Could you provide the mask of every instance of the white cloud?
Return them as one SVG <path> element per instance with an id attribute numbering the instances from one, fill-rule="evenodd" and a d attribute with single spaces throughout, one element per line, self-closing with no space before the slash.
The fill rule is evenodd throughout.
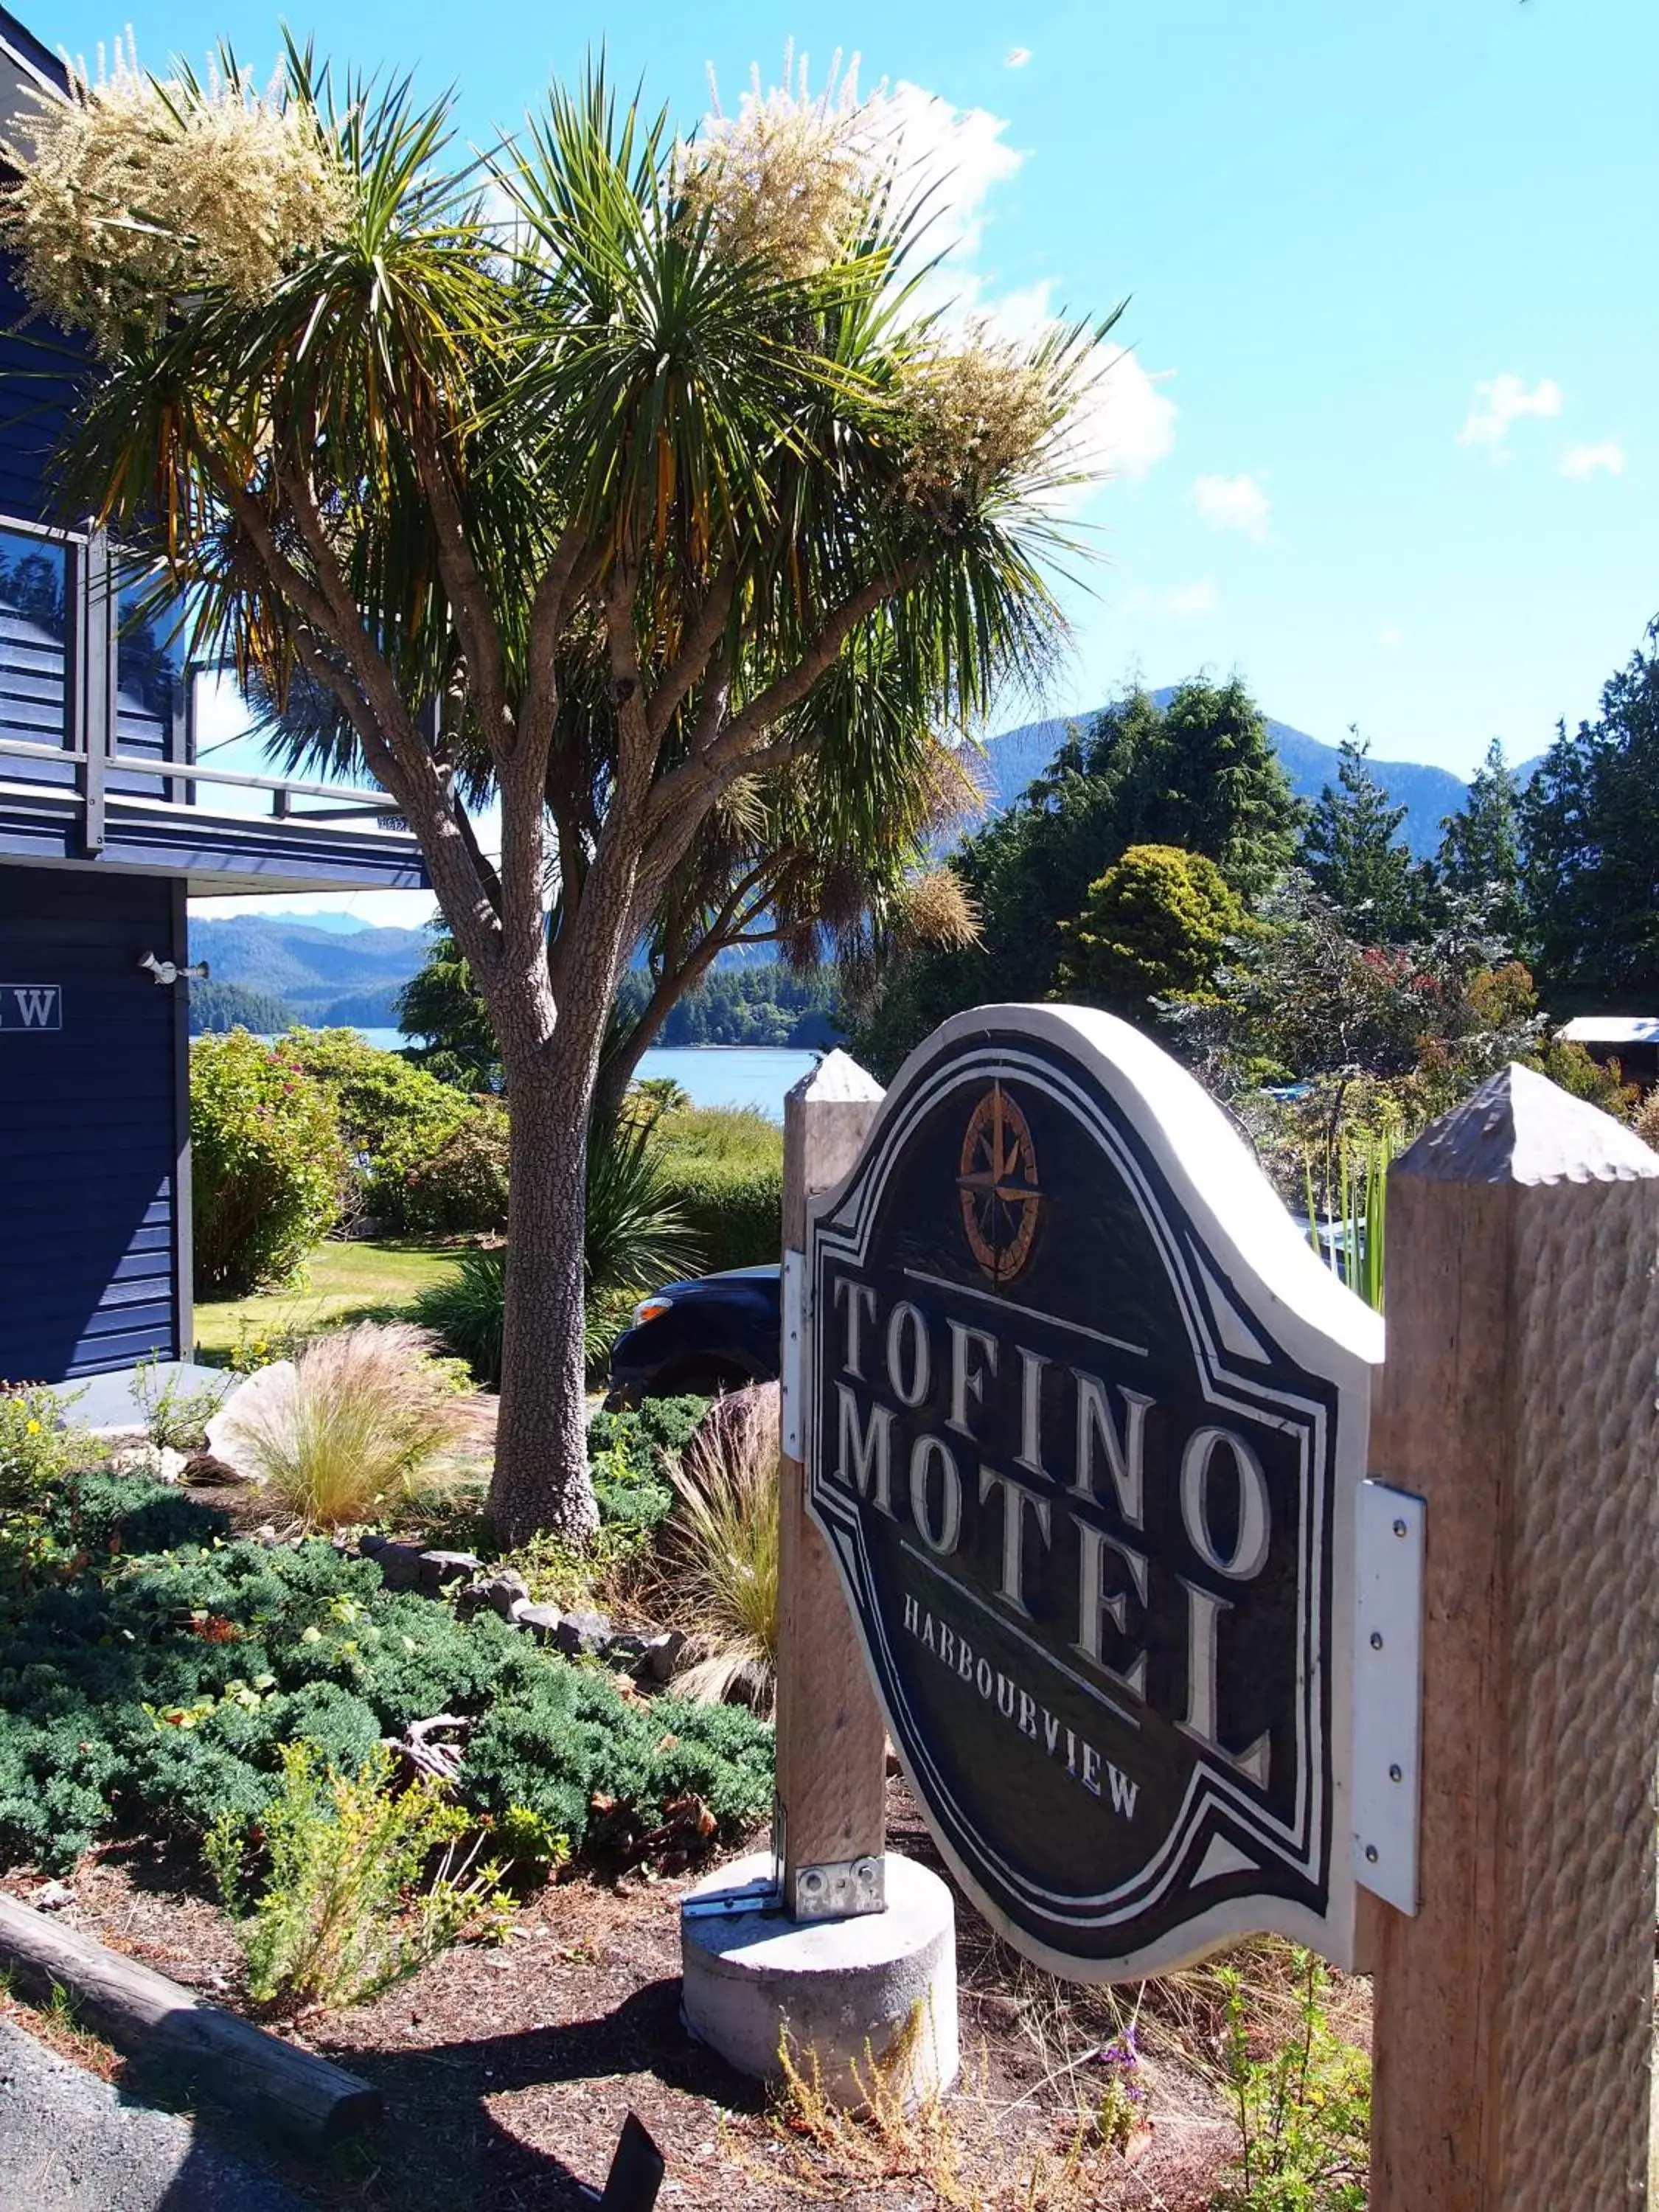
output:
<path id="1" fill-rule="evenodd" d="M 1377 643 L 1385 650 L 1391 653 L 1399 651 L 1406 641 L 1406 633 L 1398 624 L 1386 621 L 1380 627 L 1376 634 Z"/>
<path id="2" fill-rule="evenodd" d="M 873 99 L 878 131 L 898 151 L 910 189 L 928 191 L 929 245 L 945 247 L 939 266 L 920 286 L 916 301 L 923 312 L 942 311 L 958 322 L 978 321 L 1002 337 L 1027 343 L 1040 337 L 1055 319 L 1054 285 L 1048 278 L 1001 294 L 979 263 L 985 241 L 986 204 L 994 188 L 1018 175 L 1026 155 L 1004 142 L 1009 123 L 984 109 L 962 109 L 912 83 L 902 82 Z M 1073 445 L 1075 464 L 1083 475 L 1141 480 L 1173 447 L 1177 404 L 1162 388 L 1174 372 L 1148 370 L 1128 348 L 1109 343 L 1101 349 L 1098 374 L 1080 408 Z M 1088 494 L 1082 488 L 1064 504 L 1075 507 Z"/>
<path id="3" fill-rule="evenodd" d="M 1626 464 L 1623 447 L 1617 441 L 1609 440 L 1593 445 L 1573 445 L 1565 449 L 1559 465 L 1559 473 L 1569 478 L 1583 479 L 1597 473 L 1621 476 Z"/>
<path id="4" fill-rule="evenodd" d="M 986 200 L 994 186 L 1016 176 L 1026 158 L 1023 151 L 1003 142 L 1010 124 L 985 108 L 961 108 L 915 84 L 902 80 L 872 94 L 868 105 L 872 138 L 897 154 L 908 191 L 926 195 L 931 251 L 944 253 L 948 270 L 976 294 L 980 281 L 977 272 L 964 269 L 982 246 Z"/>
<path id="5" fill-rule="evenodd" d="M 1195 620 L 1215 611 L 1219 603 L 1216 586 L 1212 580 L 1205 579 L 1156 591 L 1139 586 L 1132 590 L 1122 603 L 1122 612 L 1130 617 L 1156 616 L 1179 620 Z"/>
<path id="6" fill-rule="evenodd" d="M 1031 59 L 1031 49 L 1018 46 L 1010 48 L 1005 58 L 1005 66 L 1012 70 L 1023 69 Z"/>
<path id="7" fill-rule="evenodd" d="M 1512 423 L 1525 417 L 1553 418 L 1561 412 L 1562 392 L 1553 379 L 1541 379 L 1529 392 L 1518 376 L 1506 372 L 1490 380 L 1478 382 L 1468 418 L 1459 435 L 1460 444 L 1488 448 L 1494 459 L 1502 458 Z"/>
<path id="8" fill-rule="evenodd" d="M 1200 476 L 1195 481 L 1192 495 L 1203 518 L 1217 529 L 1240 531 L 1259 544 L 1266 543 L 1270 507 L 1268 496 L 1258 480 L 1246 472 L 1231 477 L 1216 475 Z"/>

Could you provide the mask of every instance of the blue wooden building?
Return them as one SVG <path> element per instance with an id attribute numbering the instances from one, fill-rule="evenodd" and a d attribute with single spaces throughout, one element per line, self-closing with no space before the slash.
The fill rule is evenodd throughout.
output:
<path id="1" fill-rule="evenodd" d="M 106 541 L 90 528 L 67 526 L 51 491 L 51 457 L 79 381 L 93 373 L 84 349 L 29 313 L 0 257 L 0 1379 L 56 1382 L 118 1370 L 148 1354 L 185 1358 L 191 1344 L 187 979 L 186 898 L 202 895 L 420 887 L 425 882 L 415 845 L 380 796 L 232 771 L 197 755 L 197 696 L 214 672 L 189 666 L 155 627 L 135 627 Z M 27 116 L 23 87 L 62 88 L 62 64 L 30 32 L 0 9 L 0 114 Z"/>

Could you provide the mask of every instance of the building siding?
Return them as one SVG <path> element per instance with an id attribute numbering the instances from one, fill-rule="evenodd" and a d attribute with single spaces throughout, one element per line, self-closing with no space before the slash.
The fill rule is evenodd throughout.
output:
<path id="1" fill-rule="evenodd" d="M 149 1352 L 177 1356 L 182 1293 L 175 1257 L 180 1077 L 176 990 L 158 986 L 137 965 L 145 952 L 178 957 L 175 887 L 164 880 L 0 867 L 0 984 L 58 984 L 63 993 L 60 1030 L 0 1030 L 0 1377 L 52 1382 L 122 1366 Z"/>

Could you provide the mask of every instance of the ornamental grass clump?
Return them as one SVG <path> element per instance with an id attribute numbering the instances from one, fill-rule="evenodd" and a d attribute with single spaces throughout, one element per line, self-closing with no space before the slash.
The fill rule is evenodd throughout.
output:
<path id="1" fill-rule="evenodd" d="M 19 132 L 25 149 L 4 149 L 21 178 L 4 195 L 0 237 L 16 253 L 26 295 L 63 327 L 88 329 L 100 354 L 112 357 L 130 334 L 153 337 L 179 304 L 216 290 L 240 307 L 258 302 L 295 260 L 339 234 L 349 210 L 348 181 L 313 108 L 283 75 L 263 91 L 226 50 L 200 79 L 187 68 L 164 82 L 140 70 L 130 35 L 106 73 L 100 50 L 96 82 L 81 64 L 70 65 L 68 99 L 41 93 Z"/>
<path id="2" fill-rule="evenodd" d="M 281 2013 L 360 2004 L 409 1978 L 463 1936 L 504 1933 L 507 1908 L 499 1891 L 505 1868 L 498 1861 L 479 1862 L 479 1842 L 459 1848 L 472 1822 L 441 1783 L 428 1778 L 397 1794 L 390 1790 L 393 1754 L 381 1744 L 350 1775 L 322 1767 L 310 1745 L 297 1743 L 283 1747 L 281 1785 L 258 1821 L 266 1867 L 257 1899 L 249 1893 L 245 1835 L 234 1816 L 222 1816 L 207 1839 L 206 1852 L 245 1952 L 249 1993 L 255 2002 Z"/>
<path id="3" fill-rule="evenodd" d="M 758 1711 L 769 1709 L 774 1695 L 777 1658 L 780 1419 L 778 1388 L 772 1383 L 734 1394 L 717 1405 L 671 1477 L 677 1496 L 669 1587 L 699 1656 L 673 1685 L 678 1694 L 713 1704 L 742 1691 Z"/>
<path id="4" fill-rule="evenodd" d="M 364 1520 L 380 1500 L 419 1475 L 459 1433 L 460 1410 L 450 1376 L 431 1356 L 436 1340 L 414 1325 L 365 1323 L 315 1339 L 301 1351 L 289 1375 L 256 1387 L 230 1409 L 240 1464 L 271 1486 L 307 1528 L 335 1528 Z"/>

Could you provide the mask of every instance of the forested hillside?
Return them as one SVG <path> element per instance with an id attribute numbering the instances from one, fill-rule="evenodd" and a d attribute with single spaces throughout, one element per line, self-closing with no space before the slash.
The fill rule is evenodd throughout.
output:
<path id="1" fill-rule="evenodd" d="M 198 1013 L 215 1003 L 214 987 L 232 986 L 285 1010 L 287 1018 L 310 1026 L 389 1027 L 397 1025 L 396 997 L 422 963 L 428 940 L 424 930 L 367 927 L 348 933 L 283 915 L 239 915 L 222 921 L 192 915 L 191 924 L 191 957 L 209 962 L 213 980 L 205 1000 L 193 993 Z M 246 1026 L 265 1029 L 283 1026 L 281 1022 L 248 1021 Z M 226 1027 L 231 1024 L 215 1018 L 203 1026 Z"/>

